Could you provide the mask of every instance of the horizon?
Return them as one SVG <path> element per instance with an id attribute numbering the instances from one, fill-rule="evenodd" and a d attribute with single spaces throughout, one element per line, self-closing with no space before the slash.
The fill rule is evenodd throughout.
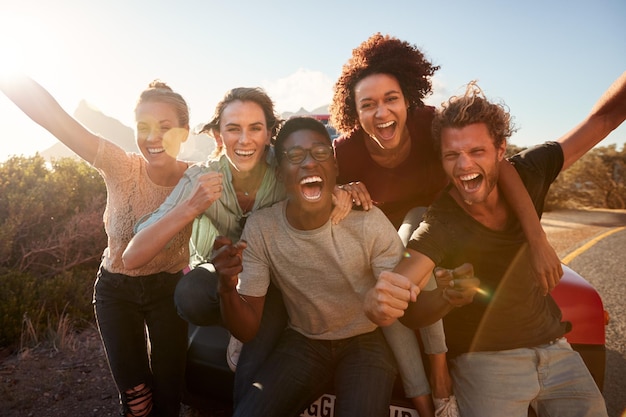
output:
<path id="1" fill-rule="evenodd" d="M 41 154 L 49 151 L 58 144 L 62 144 L 59 140 L 53 139 L 51 145 L 45 148 L 36 150 L 35 153 L 28 155 L 8 155 L 5 159 L 0 159 L 0 163 L 4 162 L 13 157 L 21 157 L 19 156 L 32 157 L 37 153 Z M 133 126 L 129 126 L 112 116 L 101 112 L 98 108 L 92 105 L 85 100 L 81 100 L 74 111 L 78 110 L 82 101 L 93 110 L 105 117 L 110 118 L 128 128 L 134 131 Z M 327 106 L 321 106 L 311 110 L 302 108 L 292 111 L 281 112 L 282 117 L 300 112 L 303 110 L 308 114 L 315 115 L 324 113 L 315 111 Z M 620 143 L 605 143 L 602 141 L 594 148 L 600 148 L 615 145 L 617 151 L 626 150 L 626 143 L 618 144 Z M 530 145 L 520 145 L 510 140 L 506 142 L 510 145 L 517 146 L 524 148 L 528 147 Z M 189 137 L 194 136 L 194 127 L 191 127 Z M 180 156 L 186 152 L 182 148 Z M 212 139 L 208 136 L 206 136 L 207 139 Z M 41 133 L 48 133 L 44 131 Z M 134 151 L 137 152 L 136 148 Z"/>
<path id="2" fill-rule="evenodd" d="M 295 112 L 302 107 L 309 111 L 331 102 L 333 85 L 353 48 L 377 31 L 416 44 L 440 70 L 432 77 L 433 95 L 426 98 L 426 104 L 437 105 L 450 96 L 459 93 L 468 82 L 476 79 L 488 98 L 506 102 L 519 129 L 509 142 L 522 148 L 558 138 L 583 120 L 601 94 L 626 68 L 626 54 L 622 53 L 626 36 L 626 2 L 619 0 L 600 0 L 592 5 L 581 0 L 545 2 L 538 0 L 511 4 L 504 10 L 496 0 L 484 0 L 470 5 L 458 0 L 452 0 L 444 7 L 401 0 L 380 10 L 377 3 L 365 0 L 356 7 L 327 0 L 321 0 L 305 10 L 283 0 L 262 4 L 250 1 L 227 4 L 186 0 L 173 7 L 169 2 L 138 0 L 129 4 L 123 0 L 98 3 L 64 0 L 51 3 L 42 0 L 0 1 L 0 53 L 5 57 L 2 68 L 14 63 L 42 84 L 71 115 L 81 99 L 108 115 L 133 128 L 133 109 L 138 93 L 157 77 L 184 96 L 190 107 L 190 126 L 195 126 L 208 120 L 225 91 L 236 86 L 261 86 L 273 98 L 278 112 Z M 25 116 L 4 95 L 0 94 L 0 117 L 6 138 L 0 151 L 0 162 L 10 155 L 28 156 L 51 147 L 57 140 Z M 625 146 L 626 126 L 622 125 L 597 146 Z"/>

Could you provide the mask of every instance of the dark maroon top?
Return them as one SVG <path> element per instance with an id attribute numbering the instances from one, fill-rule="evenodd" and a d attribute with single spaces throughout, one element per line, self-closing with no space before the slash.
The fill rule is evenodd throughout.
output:
<path id="1" fill-rule="evenodd" d="M 410 156 L 401 164 L 394 168 L 386 168 L 379 165 L 372 159 L 365 146 L 365 140 L 370 140 L 367 134 L 360 128 L 334 141 L 335 152 L 339 169 L 337 184 L 344 184 L 354 181 L 360 181 L 365 184 L 374 202 L 385 214 L 398 230 L 407 212 L 417 206 L 429 206 L 447 183 L 447 179 L 438 156 L 434 150 L 431 132 L 431 125 L 435 109 L 429 106 L 409 110 L 407 121 L 411 142 Z"/>

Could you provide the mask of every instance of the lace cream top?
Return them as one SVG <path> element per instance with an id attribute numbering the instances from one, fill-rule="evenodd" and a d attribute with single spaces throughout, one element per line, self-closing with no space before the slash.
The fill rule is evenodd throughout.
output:
<path id="1" fill-rule="evenodd" d="M 191 226 L 183 233 L 179 233 L 168 246 L 146 265 L 133 270 L 125 269 L 122 260 L 122 254 L 133 235 L 134 224 L 143 216 L 155 210 L 163 203 L 174 187 L 156 185 L 150 179 L 146 170 L 147 161 L 138 153 L 128 153 L 113 143 L 101 138 L 97 156 L 92 166 L 98 170 L 106 183 L 107 195 L 106 208 L 103 217 L 105 230 L 108 237 L 108 245 L 103 254 L 102 264 L 107 271 L 133 276 L 140 276 L 163 272 L 175 273 L 183 269 L 189 262 L 189 247 L 187 237 L 191 231 Z"/>

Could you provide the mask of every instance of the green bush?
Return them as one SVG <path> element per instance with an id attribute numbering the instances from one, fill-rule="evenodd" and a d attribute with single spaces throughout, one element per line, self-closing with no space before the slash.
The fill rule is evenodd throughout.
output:
<path id="1" fill-rule="evenodd" d="M 68 316 L 75 327 L 75 331 L 94 322 L 91 301 L 93 284 L 95 277 L 95 269 L 76 269 L 50 278 L 36 277 L 30 274 L 11 271 L 0 275 L 0 346 L 10 346 L 17 349 L 24 336 L 23 332 L 28 333 L 29 344 L 34 344 L 46 341 L 46 337 L 50 335 L 50 330 L 56 328 L 58 323 Z"/>
<path id="2" fill-rule="evenodd" d="M 0 346 L 14 345 L 19 339 L 21 333 L 23 318 L 26 315 L 35 315 L 38 308 L 36 299 L 33 296 L 36 290 L 36 282 L 30 274 L 15 272 L 9 272 L 0 276 Z"/>
<path id="3" fill-rule="evenodd" d="M 91 304 L 92 290 L 98 263 L 107 242 L 101 218 L 107 197 L 104 183 L 98 172 L 84 162 L 66 158 L 48 163 L 41 156 L 11 158 L 0 164 L 0 346 L 24 347 L 57 338 L 59 330 L 93 323 L 93 312 Z"/>
<path id="4" fill-rule="evenodd" d="M 106 192 L 103 180 L 95 170 L 85 163 L 67 158 L 49 164 L 40 156 L 30 158 L 14 157 L 0 164 L 0 268 L 31 273 L 38 276 L 50 277 L 79 266 L 99 260 L 106 243 L 102 217 L 106 200 Z"/>
<path id="5" fill-rule="evenodd" d="M 597 146 L 592 149 L 559 175 L 556 180 L 551 186 L 545 202 L 545 210 L 597 208 L 618 209 L 626 209 L 626 145 L 620 151 L 615 144 L 605 146 Z M 525 149 L 510 144 L 507 147 L 507 157 Z"/>

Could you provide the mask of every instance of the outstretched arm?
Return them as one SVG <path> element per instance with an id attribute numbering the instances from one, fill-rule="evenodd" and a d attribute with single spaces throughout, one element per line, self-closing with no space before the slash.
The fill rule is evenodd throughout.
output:
<path id="1" fill-rule="evenodd" d="M 548 241 L 547 236 L 540 223 L 540 219 L 524 185 L 514 167 L 505 160 L 500 164 L 499 187 L 519 220 L 529 245 L 532 271 L 538 284 L 542 289 L 544 295 L 551 291 L 558 284 L 563 273 L 561 263 L 555 251 Z"/>
<path id="2" fill-rule="evenodd" d="M 88 130 L 61 108 L 57 101 L 39 84 L 29 77 L 23 76 L 1 76 L 0 81 L 0 90 L 12 101 L 29 117 L 35 122 L 47 130 L 84 160 L 90 163 L 94 162 L 97 152 L 100 139 Z"/>
<path id="3" fill-rule="evenodd" d="M 579 124 L 560 138 L 558 140 L 562 148 L 564 156 L 564 162 L 562 170 L 566 169 L 602 140 L 622 123 L 626 118 L 626 72 L 623 72 L 612 84 L 605 92 L 596 103 L 587 117 Z"/>

